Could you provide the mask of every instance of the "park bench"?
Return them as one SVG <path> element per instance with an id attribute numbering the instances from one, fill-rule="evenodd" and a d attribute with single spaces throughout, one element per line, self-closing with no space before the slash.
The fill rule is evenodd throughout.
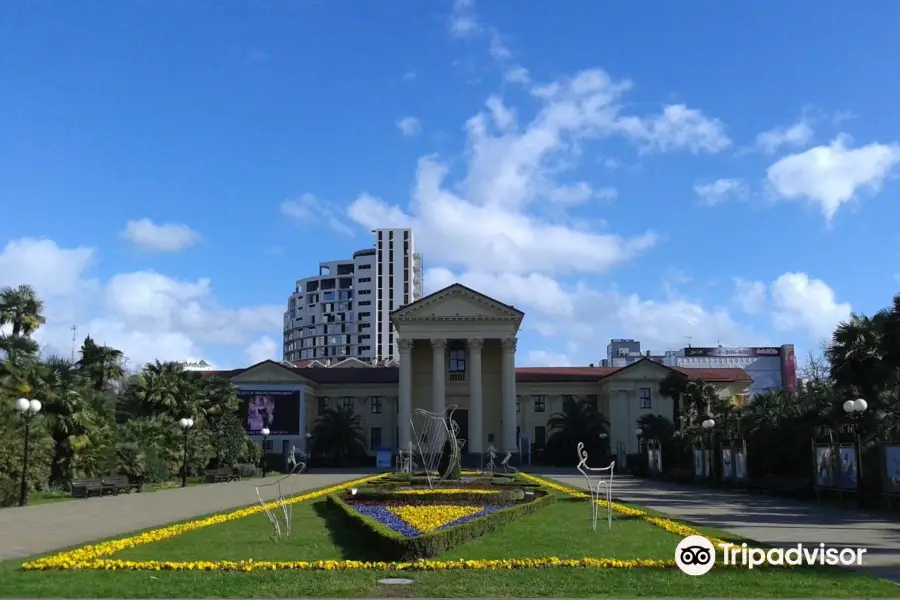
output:
<path id="1" fill-rule="evenodd" d="M 114 495 L 117 495 L 121 492 L 130 493 L 133 491 L 142 492 L 142 486 L 138 483 L 134 483 L 130 481 L 127 475 L 114 475 L 112 476 L 106 476 L 101 478 L 105 490 Z"/>
<path id="2" fill-rule="evenodd" d="M 795 494 L 808 491 L 810 483 L 808 478 L 799 477 L 789 477 L 768 476 L 750 481 L 750 488 L 756 490 L 766 492 L 786 494 Z"/>
<path id="3" fill-rule="evenodd" d="M 79 498 L 87 498 L 93 495 L 100 496 L 104 495 L 104 482 L 100 479 L 87 479 L 83 480 L 74 480 L 71 485 L 71 489 L 72 497 Z"/>
<path id="4" fill-rule="evenodd" d="M 206 483 L 215 483 L 241 480 L 239 473 L 234 469 L 227 467 L 211 469 L 204 470 L 205 480 Z"/>

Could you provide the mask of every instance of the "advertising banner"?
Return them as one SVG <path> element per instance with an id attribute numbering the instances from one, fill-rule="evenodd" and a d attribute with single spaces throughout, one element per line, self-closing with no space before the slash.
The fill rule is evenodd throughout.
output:
<path id="1" fill-rule="evenodd" d="M 691 347 L 683 349 L 685 357 L 781 357 L 782 349 L 778 347 L 746 347 L 728 348 L 722 347 L 708 348 Z"/>
<path id="2" fill-rule="evenodd" d="M 259 434 L 263 428 L 268 428 L 271 435 L 299 435 L 300 429 L 300 392 L 293 390 L 269 391 L 245 390 L 238 390 L 238 396 L 240 400 L 239 413 L 243 420 L 246 431 L 251 434 Z"/>
<path id="3" fill-rule="evenodd" d="M 885 448 L 885 489 L 886 493 L 894 495 L 900 495 L 900 446 L 896 445 L 892 445 Z"/>

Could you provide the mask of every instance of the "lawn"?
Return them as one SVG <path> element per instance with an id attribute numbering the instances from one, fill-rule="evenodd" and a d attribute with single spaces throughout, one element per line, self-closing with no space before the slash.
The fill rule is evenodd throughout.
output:
<path id="1" fill-rule="evenodd" d="M 0 597 L 47 597 L 190 598 L 201 597 L 352 597 L 403 596 L 436 597 L 585 597 L 607 596 L 752 597 L 898 597 L 897 585 L 836 568 L 741 570 L 717 568 L 703 577 L 690 577 L 673 568 L 644 568 L 622 569 L 561 567 L 502 570 L 399 571 L 355 570 L 338 571 L 282 570 L 241 572 L 153 571 L 60 571 L 22 572 L 16 564 L 0 563 Z M 190 531 L 164 540 L 123 550 L 108 558 L 126 561 L 243 561 L 377 560 L 339 508 L 320 498 L 293 505 L 293 537 L 279 542 L 270 538 L 271 527 L 265 514 L 257 514 Z M 596 532 L 590 529 L 590 503 L 555 492 L 558 501 L 500 529 L 452 549 L 436 558 L 441 561 L 547 557 L 578 559 L 586 557 L 671 560 L 680 537 L 633 516 L 614 514 L 613 531 L 606 529 L 605 512 Z M 413 579 L 414 585 L 386 587 L 377 583 L 379 579 L 398 576 Z M 723 539 L 734 539 L 727 534 L 706 529 L 703 533 Z"/>

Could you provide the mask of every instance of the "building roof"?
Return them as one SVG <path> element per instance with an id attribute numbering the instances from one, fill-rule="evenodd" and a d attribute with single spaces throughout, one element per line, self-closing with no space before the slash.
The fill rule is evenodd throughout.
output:
<path id="1" fill-rule="evenodd" d="M 647 359 L 643 359 L 624 367 L 521 367 L 516 369 L 516 383 L 594 382 L 598 382 L 611 375 L 625 371 L 646 362 L 693 379 L 700 379 L 712 383 L 753 383 L 753 378 L 741 368 L 691 369 L 670 367 Z M 399 368 L 382 366 L 367 368 L 314 367 L 302 366 L 297 363 L 284 363 L 272 361 L 265 361 L 294 372 L 298 375 L 319 384 L 383 384 L 399 382 Z M 238 369 L 226 371 L 199 371 L 204 375 L 231 378 L 259 365 L 254 365 L 245 369 Z M 312 361 L 297 361 L 300 363 Z"/>

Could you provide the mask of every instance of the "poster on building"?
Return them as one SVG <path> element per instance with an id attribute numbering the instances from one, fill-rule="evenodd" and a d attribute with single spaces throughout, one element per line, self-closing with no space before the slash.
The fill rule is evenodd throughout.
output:
<path id="1" fill-rule="evenodd" d="M 704 461 L 703 450 L 699 449 L 695 449 L 694 452 L 695 472 L 695 476 L 700 477 L 704 477 Z"/>
<path id="2" fill-rule="evenodd" d="M 782 368 L 781 387 L 786 391 L 792 392 L 796 391 L 797 370 L 794 346 L 790 344 L 782 346 L 781 358 L 782 364 Z"/>
<path id="3" fill-rule="evenodd" d="M 852 447 L 841 447 L 839 451 L 840 483 L 840 487 L 845 490 L 856 490 L 858 486 L 857 459 L 856 454 L 856 448 Z"/>
<path id="4" fill-rule="evenodd" d="M 731 448 L 722 448 L 722 474 L 723 480 L 730 480 L 734 477 L 733 462 L 733 453 Z"/>
<path id="5" fill-rule="evenodd" d="M 745 480 L 747 476 L 746 465 L 746 455 L 744 449 L 739 449 L 735 452 L 734 459 L 734 469 L 735 479 L 740 480 Z"/>
<path id="6" fill-rule="evenodd" d="M 260 434 L 261 430 L 265 428 L 269 429 L 269 435 L 299 435 L 300 429 L 300 392 L 295 390 L 266 391 L 260 390 L 238 390 L 239 403 L 239 414 L 244 422 L 245 430 L 251 434 Z"/>
<path id="7" fill-rule="evenodd" d="M 828 445 L 820 445 L 815 447 L 816 485 L 821 488 L 831 488 L 835 487 L 834 477 L 833 448 Z"/>
<path id="8" fill-rule="evenodd" d="M 885 448 L 885 492 L 894 495 L 900 495 L 900 445 L 892 445 Z"/>

